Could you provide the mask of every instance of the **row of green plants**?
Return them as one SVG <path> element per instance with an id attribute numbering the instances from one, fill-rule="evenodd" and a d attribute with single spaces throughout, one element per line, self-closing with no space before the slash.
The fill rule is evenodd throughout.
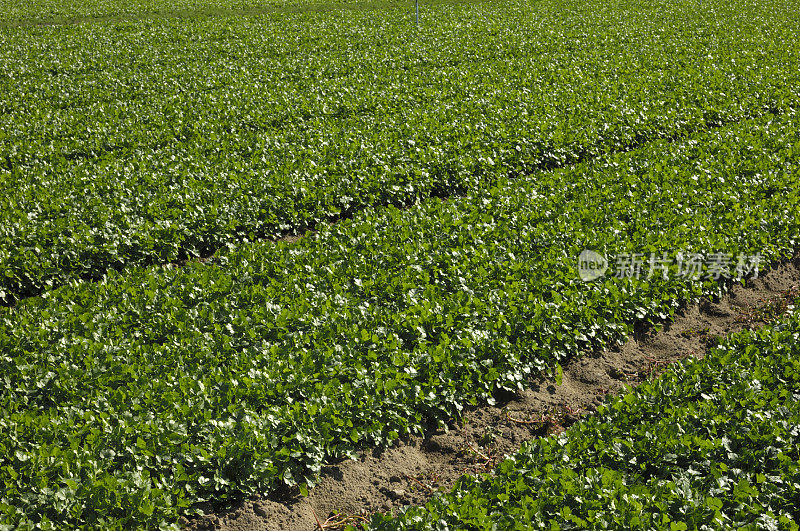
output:
<path id="1" fill-rule="evenodd" d="M 378 9 L 147 20 L 132 22 L 11 28 L 0 35 L 0 185 L 11 192 L 0 197 L 0 302 L 8 303 L 78 278 L 99 278 L 109 269 L 176 261 L 251 241 L 305 230 L 374 205 L 407 206 L 427 197 L 457 194 L 502 178 L 569 164 L 765 114 L 794 112 L 799 103 L 798 13 L 788 1 L 712 1 L 698 14 L 695 1 L 614 3 L 550 0 L 544 1 L 442 4 L 428 9 L 437 22 L 412 32 L 406 19 Z"/>
<path id="2" fill-rule="evenodd" d="M 532 441 L 499 465 L 492 475 L 463 477 L 450 493 L 436 497 L 425 506 L 407 510 L 395 518 L 379 514 L 372 519 L 370 530 L 413 530 L 644 529 L 684 530 L 691 529 L 800 529 L 800 313 L 794 311 L 779 324 L 755 331 L 745 331 L 728 337 L 701 359 L 682 362 L 660 377 L 612 399 L 598 409 L 597 415 L 580 422 L 560 435 Z"/>
<path id="3" fill-rule="evenodd" d="M 207 16 L 223 16 L 234 14 L 290 13 L 312 11 L 319 11 L 380 9 L 394 12 L 391 16 L 404 16 L 402 12 L 406 13 L 409 20 L 414 20 L 409 16 L 413 11 L 413 4 L 409 5 L 407 0 L 193 0 L 174 0 L 167 2 L 159 0 L 37 0 L 24 4 L 16 3 L 10 0 L 0 0 L 0 27 L 14 27 L 47 24 L 102 23 L 169 17 L 189 18 Z M 426 0 L 423 9 L 442 3 L 457 3 L 465 0 Z"/>
<path id="4" fill-rule="evenodd" d="M 192 514 L 196 503 L 312 488 L 324 463 L 450 423 L 467 406 L 522 387 L 529 375 L 555 370 L 564 360 L 623 341 L 635 323 L 667 320 L 684 300 L 723 291 L 732 278 L 681 277 L 677 270 L 642 278 L 603 278 L 583 283 L 576 273 L 577 254 L 588 247 L 602 253 L 760 253 L 765 264 L 785 258 L 798 242 L 800 148 L 797 115 L 783 113 L 703 132 L 679 142 L 658 141 L 638 150 L 607 156 L 572 167 L 511 179 L 498 175 L 494 186 L 476 187 L 461 198 L 428 201 L 408 209 L 369 209 L 292 243 L 249 244 L 209 261 L 114 272 L 98 283 L 76 282 L 0 310 L 0 524 L 8 528 L 172 526 L 180 514 Z"/>

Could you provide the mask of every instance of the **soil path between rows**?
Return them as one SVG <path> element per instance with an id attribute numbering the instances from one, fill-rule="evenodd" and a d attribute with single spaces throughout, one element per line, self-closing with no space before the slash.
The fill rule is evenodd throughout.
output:
<path id="1" fill-rule="evenodd" d="M 671 363 L 690 356 L 702 357 L 717 337 L 746 328 L 762 326 L 770 317 L 783 312 L 792 297 L 796 297 L 800 283 L 800 256 L 792 261 L 779 265 L 742 286 L 738 284 L 718 302 L 703 301 L 686 307 L 660 329 L 643 332 L 621 346 L 575 360 L 564 367 L 561 386 L 552 379 L 540 378 L 529 383 L 529 388 L 505 403 L 469 409 L 455 429 L 405 441 L 387 450 L 366 451 L 358 460 L 347 461 L 324 467 L 321 481 L 306 498 L 299 497 L 289 500 L 253 499 L 242 502 L 231 508 L 182 522 L 183 527 L 194 530 L 249 531 L 312 531 L 338 512 L 341 516 L 328 520 L 327 529 L 335 528 L 332 524 L 347 517 L 366 516 L 375 512 L 390 512 L 409 504 L 422 505 L 438 489 L 448 490 L 462 474 L 488 471 L 505 455 L 515 452 L 526 440 L 559 432 L 596 409 L 606 394 L 619 392 L 648 378 L 655 377 Z"/>

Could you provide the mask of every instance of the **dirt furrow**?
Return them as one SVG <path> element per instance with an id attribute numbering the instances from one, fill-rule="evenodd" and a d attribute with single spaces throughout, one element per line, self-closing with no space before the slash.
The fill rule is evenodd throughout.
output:
<path id="1" fill-rule="evenodd" d="M 800 283 L 800 259 L 796 258 L 748 281 L 746 286 L 736 285 L 728 295 L 716 302 L 705 301 L 687 306 L 673 321 L 635 336 L 622 346 L 579 359 L 564 367 L 562 382 L 544 378 L 532 381 L 526 391 L 502 403 L 470 409 L 454 429 L 408 440 L 386 450 L 365 451 L 359 459 L 326 466 L 320 483 L 307 496 L 288 499 L 252 499 L 202 517 L 183 522 L 185 527 L 195 530 L 252 531 L 256 530 L 307 531 L 320 528 L 335 529 L 335 522 L 356 522 L 374 512 L 388 512 L 410 504 L 422 504 L 439 489 L 449 489 L 461 475 L 489 470 L 504 456 L 517 450 L 524 441 L 562 431 L 582 416 L 591 414 L 607 394 L 619 392 L 648 378 L 655 377 L 671 363 L 690 356 L 701 357 L 718 337 L 749 327 L 761 326 L 786 310 L 788 304 L 798 296 Z"/>

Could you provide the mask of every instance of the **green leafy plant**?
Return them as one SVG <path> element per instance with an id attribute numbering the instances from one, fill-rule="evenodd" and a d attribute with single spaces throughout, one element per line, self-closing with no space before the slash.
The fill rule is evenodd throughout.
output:
<path id="1" fill-rule="evenodd" d="M 410 45 L 408 19 L 380 9 L 339 9 L 334 11 L 165 17 L 54 26 L 23 25 L 2 30 L 0 183 L 5 191 L 0 203 L 0 302 L 10 303 L 77 279 L 100 279 L 108 270 L 181 261 L 255 240 L 278 238 L 350 216 L 364 208 L 389 205 L 405 207 L 430 197 L 451 196 L 513 176 L 569 165 L 610 153 L 627 151 L 659 139 L 678 139 L 697 131 L 764 115 L 796 112 L 798 105 L 798 12 L 784 0 L 753 3 L 713 2 L 700 17 L 694 3 L 605 5 L 604 3 L 548 2 L 467 2 L 434 6 L 437 24 L 418 33 Z M 68 3 L 36 0 L 30 14 L 75 12 L 87 16 L 115 9 L 157 11 L 166 7 L 154 1 Z M 731 171 L 755 176 L 755 166 L 734 168 L 736 154 L 719 153 Z M 0 9 L 10 20 L 20 7 L 6 3 Z M 782 189 L 765 185 L 763 192 L 779 198 Z M 208 0 L 181 0 L 178 5 L 201 6 Z"/>
<path id="2" fill-rule="evenodd" d="M 250 244 L 206 263 L 126 270 L 95 283 L 76 283 L 0 311 L 0 429 L 0 468 L 4 483 L 3 518 L 14 525 L 131 527 L 173 522 L 200 502 L 313 487 L 323 463 L 452 422 L 468 404 L 520 389 L 530 375 L 552 372 L 564 360 L 623 341 L 637 322 L 667 319 L 684 300 L 721 292 L 732 281 L 685 277 L 613 278 L 584 282 L 577 277 L 575 258 L 588 244 L 609 253 L 676 246 L 763 254 L 765 262 L 777 260 L 792 250 L 798 234 L 797 219 L 789 214 L 800 199 L 789 178 L 797 170 L 799 153 L 785 147 L 796 142 L 797 116 L 785 114 L 700 133 L 683 142 L 661 142 L 571 168 L 506 180 L 447 202 L 426 202 L 406 210 L 368 210 L 292 244 Z M 760 170 L 757 177 L 719 180 L 731 170 L 718 154 L 726 151 Z M 783 190 L 779 196 L 764 193 L 762 184 Z M 709 169 L 698 179 L 697 166 Z"/>
<path id="3" fill-rule="evenodd" d="M 721 341 L 703 360 L 685 360 L 658 378 L 605 403 L 595 416 L 577 424 L 557 437 L 535 440 L 497 467 L 492 475 L 463 477 L 452 491 L 436 497 L 424 507 L 410 508 L 396 517 L 373 515 L 369 530 L 480 529 L 567 529 L 571 528 L 694 529 L 766 528 L 796 530 L 800 521 L 800 430 L 800 351 L 797 340 L 800 330 L 800 317 L 796 314 L 773 328 L 740 333 Z"/>
<path id="4" fill-rule="evenodd" d="M 578 279 L 575 258 L 586 247 L 605 253 L 720 252 L 762 255 L 765 264 L 781 260 L 798 247 L 798 212 L 797 13 L 792 4 L 775 0 L 762 3 L 718 2 L 701 18 L 694 4 L 508 3 L 439 5 L 439 27 L 424 29 L 410 45 L 406 26 L 373 10 L 154 19 L 45 27 L 26 25 L 5 29 L 0 37 L 0 182 L 5 190 L 0 211 L 0 295 L 7 303 L 40 292 L 0 312 L 0 525 L 13 528 L 98 528 L 169 527 L 202 504 L 287 490 L 304 493 L 314 486 L 324 463 L 449 424 L 468 406 L 519 390 L 531 375 L 550 374 L 565 360 L 622 342 L 639 324 L 666 321 L 685 300 L 721 294 L 736 278 L 654 277 Z M 746 522 L 763 488 L 754 476 L 735 489 Z M 311 228 L 318 230 L 294 243 L 257 241 Z M 180 262 L 219 249 L 209 260 Z M 621 440 L 613 459 L 629 455 Z M 618 485 L 619 476 L 609 472 L 605 486 Z"/>

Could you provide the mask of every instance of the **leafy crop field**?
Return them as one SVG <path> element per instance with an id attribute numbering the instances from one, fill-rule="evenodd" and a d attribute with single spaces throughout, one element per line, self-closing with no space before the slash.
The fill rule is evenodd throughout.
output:
<path id="1" fill-rule="evenodd" d="M 694 1 L 610 4 L 591 2 L 460 3 L 431 5 L 426 16 L 435 21 L 416 32 L 400 9 L 348 9 L 237 15 L 102 20 L 97 23 L 7 26 L 0 37 L 0 184 L 15 193 L 0 197 L 0 301 L 10 302 L 77 278 L 99 278 L 107 269 L 172 261 L 253 240 L 301 231 L 325 221 L 346 218 L 367 206 L 406 206 L 424 198 L 466 191 L 505 176 L 564 166 L 604 154 L 628 150 L 660 138 L 679 138 L 695 131 L 796 108 L 800 83 L 796 9 L 784 0 L 710 3 L 699 15 Z M 89 3 L 74 8 L 104 10 L 105 3 Z"/>
<path id="2" fill-rule="evenodd" d="M 46 517 L 65 521 L 140 524 L 169 520 L 193 502 L 312 484 L 324 460 L 351 454 L 360 445 L 382 445 L 455 415 L 470 402 L 488 399 L 499 389 L 517 389 L 531 372 L 552 369 L 559 360 L 621 340 L 636 320 L 655 320 L 669 316 L 683 299 L 721 289 L 714 282 L 659 278 L 581 283 L 574 271 L 574 257 L 588 241 L 609 252 L 627 248 L 664 249 L 678 242 L 689 249 L 761 250 L 769 261 L 782 257 L 796 244 L 798 196 L 788 179 L 797 172 L 796 114 L 733 125 L 680 143 L 663 143 L 573 168 L 514 179 L 449 202 L 430 202 L 408 210 L 368 211 L 293 244 L 247 245 L 208 264 L 129 270 L 94 284 L 78 284 L 27 300 L 2 314 L 0 329 L 4 390 L 2 400 L 7 509 L 17 522 Z M 740 168 L 735 179 L 722 180 L 729 167 Z M 747 168 L 759 168 L 748 181 Z"/>
<path id="3" fill-rule="evenodd" d="M 775 327 L 731 336 L 701 361 L 693 360 L 675 367 L 665 375 L 605 404 L 595 417 L 578 424 L 560 436 L 536 440 L 500 465 L 493 476 L 464 478 L 451 493 L 437 498 L 425 507 L 410 509 L 397 519 L 374 517 L 371 530 L 432 529 L 616 529 L 797 529 L 800 518 L 800 392 L 800 316 L 796 313 Z"/>
<path id="4" fill-rule="evenodd" d="M 170 16 L 127 18 L 124 4 L 64 4 L 66 12 L 4 10 L 19 23 L 0 32 L 0 181 L 8 192 L 0 198 L 0 297 L 12 306 L 0 308 L 0 525 L 10 528 L 171 527 L 200 503 L 312 488 L 324 463 L 449 423 L 466 407 L 518 389 L 534 374 L 555 371 L 567 359 L 622 342 L 637 324 L 666 320 L 688 299 L 721 293 L 735 281 L 733 270 L 716 278 L 668 276 L 579 280 L 576 257 L 586 247 L 606 254 L 719 253 L 761 256 L 764 265 L 788 257 L 798 248 L 800 222 L 797 12 L 789 2 L 669 2 L 590 2 L 438 3 L 425 13 L 437 22 L 415 30 L 397 6 L 238 13 L 239 4 L 225 5 L 225 13 Z M 609 434 L 637 421 L 609 405 Z M 317 228 L 294 243 L 262 240 Z M 719 526 L 746 517 L 724 505 Z M 208 261 L 170 263 L 218 249 Z M 792 512 L 769 498 L 776 521 Z M 95 22 L 72 24 L 68 17 L 97 17 Z M 797 468 L 778 471 L 792 481 Z M 52 26 L 33 24 L 49 15 Z"/>
<path id="5" fill-rule="evenodd" d="M 328 2 L 316 0 L 174 0 L 168 3 L 161 0 L 91 0 L 87 1 L 63 0 L 39 0 L 24 5 L 8 0 L 1 0 L 0 7 L 3 17 L 0 24 L 5 26 L 48 25 L 58 25 L 68 23 L 101 22 L 115 23 L 124 20 L 179 17 L 188 19 L 222 15 L 228 16 L 256 15 L 276 13 L 323 12 L 342 10 L 408 9 L 407 3 L 391 0 L 339 0 Z M 460 3 L 459 0 L 430 0 L 429 5 Z"/>

